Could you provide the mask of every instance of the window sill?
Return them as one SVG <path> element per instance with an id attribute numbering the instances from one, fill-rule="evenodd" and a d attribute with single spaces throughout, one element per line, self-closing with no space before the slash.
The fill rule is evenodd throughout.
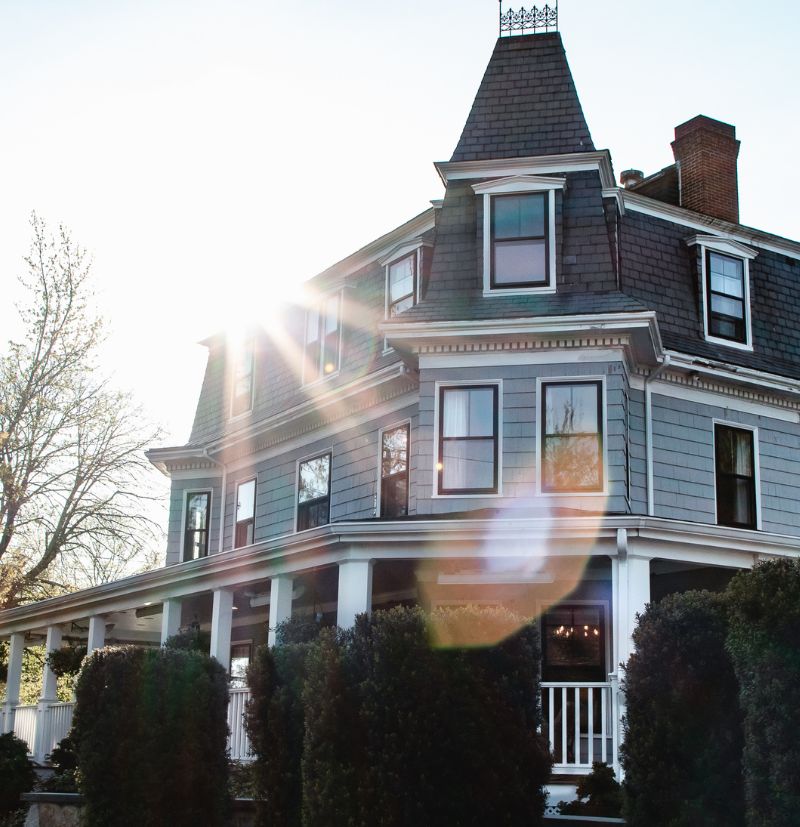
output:
<path id="1" fill-rule="evenodd" d="M 504 296 L 546 295 L 549 294 L 554 294 L 557 292 L 555 287 L 547 286 L 541 287 L 509 288 L 484 288 L 483 293 L 483 297 Z"/>
<path id="2" fill-rule="evenodd" d="M 744 343 L 708 335 L 705 335 L 703 339 L 707 342 L 732 348 L 748 352 L 753 352 L 753 348 L 752 344 Z"/>
<path id="3" fill-rule="evenodd" d="M 340 373 L 341 369 L 335 371 L 311 382 L 305 383 L 305 382 L 301 385 L 301 389 L 307 389 L 316 387 L 324 384 L 338 377 Z"/>
<path id="4" fill-rule="evenodd" d="M 445 493 L 445 494 L 436 492 L 431 494 L 431 499 L 463 499 L 468 498 L 473 499 L 478 498 L 482 499 L 493 498 L 499 498 L 504 496 L 502 490 L 497 491 L 499 492 L 491 493 Z"/>

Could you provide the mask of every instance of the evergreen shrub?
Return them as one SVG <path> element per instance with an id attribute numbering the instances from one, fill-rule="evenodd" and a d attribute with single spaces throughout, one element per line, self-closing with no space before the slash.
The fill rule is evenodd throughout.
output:
<path id="1" fill-rule="evenodd" d="M 579 781 L 576 787 L 576 800 L 569 802 L 562 802 L 558 804 L 559 813 L 564 815 L 619 818 L 622 810 L 622 787 L 616 779 L 614 771 L 612 767 L 596 760 L 592 765 L 592 770 L 589 775 Z"/>
<path id="2" fill-rule="evenodd" d="M 194 827 L 198 824 L 223 827 L 227 814 L 227 701 L 227 677 L 224 668 L 207 656 L 192 651 L 125 647 L 96 650 L 83 664 L 76 686 L 77 699 L 71 735 L 77 755 L 79 788 L 85 799 L 84 817 L 86 827 L 159 827 L 167 823 L 173 827 Z"/>
<path id="3" fill-rule="evenodd" d="M 5 816 L 20 808 L 20 794 L 32 790 L 35 780 L 35 774 L 32 766 L 27 757 L 27 744 L 12 733 L 0 735 L 0 816 Z"/>
<path id="4" fill-rule="evenodd" d="M 671 595 L 656 604 L 650 604 L 640 618 L 633 637 L 636 648 L 625 669 L 626 715 L 625 736 L 621 757 L 625 773 L 625 817 L 630 827 L 651 827 L 657 825 L 743 824 L 742 757 L 743 741 L 742 718 L 738 700 L 738 684 L 725 645 L 728 623 L 725 596 L 704 591 Z"/>
<path id="5" fill-rule="evenodd" d="M 737 574 L 728 587 L 731 615 L 728 645 L 740 685 L 745 734 L 744 769 L 748 824 L 752 827 L 781 827 L 800 823 L 800 681 L 800 560 L 783 558 L 762 563 L 750 571 Z"/>

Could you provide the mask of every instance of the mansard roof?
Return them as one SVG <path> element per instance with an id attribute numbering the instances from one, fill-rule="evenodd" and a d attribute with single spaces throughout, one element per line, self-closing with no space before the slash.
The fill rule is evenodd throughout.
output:
<path id="1" fill-rule="evenodd" d="M 460 139 L 451 160 L 463 161 L 532 156 L 591 151 L 594 146 L 577 94 L 560 35 L 555 33 L 499 38 L 485 73 Z"/>

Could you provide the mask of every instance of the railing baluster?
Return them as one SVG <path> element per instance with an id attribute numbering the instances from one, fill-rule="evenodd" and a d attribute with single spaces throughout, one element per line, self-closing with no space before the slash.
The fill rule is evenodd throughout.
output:
<path id="1" fill-rule="evenodd" d="M 561 707 L 562 727 L 562 762 L 565 766 L 568 762 L 567 747 L 567 715 L 568 711 L 567 694 L 567 688 L 563 686 L 562 691 Z"/>
<path id="2" fill-rule="evenodd" d="M 601 759 L 604 764 L 608 763 L 607 758 L 607 694 L 609 690 L 602 688 L 600 689 L 601 707 Z"/>
<path id="3" fill-rule="evenodd" d="M 550 687 L 547 689 L 548 695 L 548 738 L 550 742 L 550 751 L 554 756 L 556 747 L 555 742 L 554 719 L 554 703 L 555 691 L 554 687 Z"/>
<path id="4" fill-rule="evenodd" d="M 574 739 L 575 765 L 581 764 L 580 735 L 580 688 L 575 686 L 574 691 Z"/>
<path id="5" fill-rule="evenodd" d="M 590 767 L 593 763 L 594 757 L 594 698 L 595 688 L 591 687 L 587 689 L 587 717 L 588 747 L 587 762 Z"/>

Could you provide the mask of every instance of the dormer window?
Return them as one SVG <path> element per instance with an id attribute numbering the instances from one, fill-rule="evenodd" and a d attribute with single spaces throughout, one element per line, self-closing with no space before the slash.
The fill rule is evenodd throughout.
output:
<path id="1" fill-rule="evenodd" d="M 474 192 L 483 196 L 483 275 L 484 295 L 518 295 L 554 292 L 556 284 L 555 249 L 556 244 L 555 217 L 556 190 L 565 188 L 565 179 L 540 176 L 516 176 L 473 185 Z"/>
<path id="2" fill-rule="evenodd" d="M 752 335 L 750 313 L 749 263 L 757 254 L 745 245 L 712 236 L 693 236 L 687 244 L 699 246 L 700 274 L 702 289 L 704 336 L 707 341 L 752 351 Z"/>
<path id="3" fill-rule="evenodd" d="M 308 384 L 337 373 L 340 365 L 341 323 L 341 294 L 337 294 L 326 297 L 315 306 L 309 308 L 306 316 L 304 378 L 304 383 Z"/>
<path id="4" fill-rule="evenodd" d="M 413 252 L 388 265 L 387 284 L 387 316 L 390 318 L 408 309 L 414 305 L 416 300 L 417 270 L 417 252 Z"/>
<path id="5" fill-rule="evenodd" d="M 234 370 L 231 409 L 231 416 L 236 417 L 247 413 L 252 409 L 253 399 L 254 356 L 254 341 L 249 339 L 242 344 L 236 356 Z"/>

